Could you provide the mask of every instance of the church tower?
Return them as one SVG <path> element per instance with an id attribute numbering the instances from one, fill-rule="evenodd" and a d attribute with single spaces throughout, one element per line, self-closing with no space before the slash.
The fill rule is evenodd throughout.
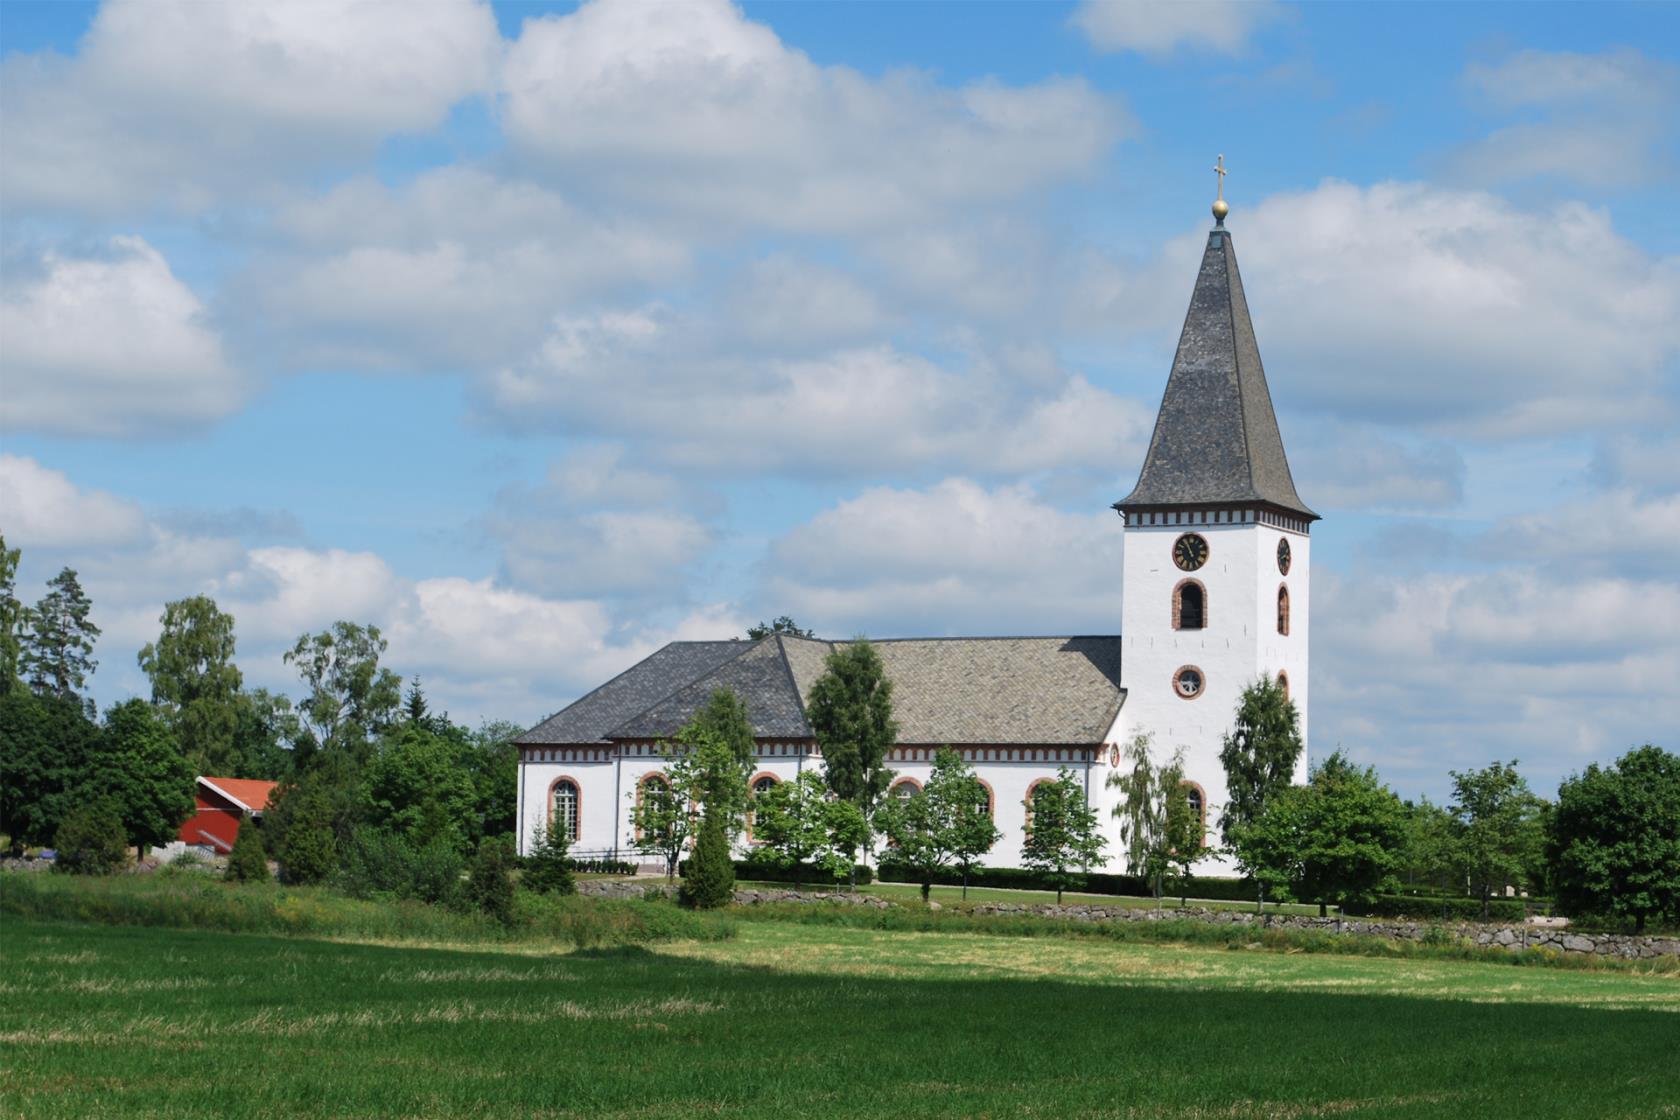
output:
<path id="1" fill-rule="evenodd" d="M 1184 748 L 1186 777 L 1205 817 L 1210 843 L 1216 843 L 1218 814 L 1227 798 L 1219 753 L 1242 690 L 1261 676 L 1280 677 L 1298 710 L 1303 739 L 1307 733 L 1310 525 L 1318 518 L 1297 495 L 1284 451 L 1225 218 L 1222 182 L 1219 201 L 1150 444 L 1136 487 L 1114 506 L 1124 520 L 1122 663 L 1125 735 L 1149 731 L 1158 752 Z"/>

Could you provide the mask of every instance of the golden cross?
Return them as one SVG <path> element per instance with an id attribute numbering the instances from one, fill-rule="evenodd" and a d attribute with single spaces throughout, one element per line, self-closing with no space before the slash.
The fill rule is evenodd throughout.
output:
<path id="1" fill-rule="evenodd" d="M 1229 173 L 1223 166 L 1223 155 L 1219 154 L 1215 169 L 1218 179 L 1218 190 L 1217 199 L 1222 201 L 1223 195 L 1223 179 Z"/>

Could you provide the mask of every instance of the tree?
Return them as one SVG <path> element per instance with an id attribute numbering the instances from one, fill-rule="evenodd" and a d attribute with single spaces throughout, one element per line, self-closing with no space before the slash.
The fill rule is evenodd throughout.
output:
<path id="1" fill-rule="evenodd" d="M 412 725 L 423 725 L 429 718 L 429 706 L 422 690 L 419 677 L 415 676 L 412 680 L 403 700 L 403 709 L 406 722 Z"/>
<path id="2" fill-rule="evenodd" d="M 1304 746 L 1300 737 L 1297 711 L 1278 679 L 1264 676 L 1244 690 L 1239 699 L 1232 730 L 1224 736 L 1220 759 L 1226 776 L 1227 802 L 1221 818 L 1221 839 L 1226 846 L 1234 849 L 1239 831 L 1261 818 L 1270 799 L 1290 785 Z M 1266 878 L 1255 876 L 1259 887 L 1259 906 L 1263 909 Z"/>
<path id="3" fill-rule="evenodd" d="M 869 824 L 879 800 L 895 773 L 883 764 L 887 754 L 895 744 L 898 730 L 892 714 L 892 684 L 874 647 L 862 638 L 831 651 L 825 661 L 825 671 L 812 686 L 807 705 L 807 717 L 822 752 L 827 783 L 836 796 L 857 806 Z"/>
<path id="4" fill-rule="evenodd" d="M 657 852 L 666 863 L 668 880 L 674 878 L 682 853 L 695 833 L 698 824 L 699 800 L 705 782 L 693 749 L 673 748 L 682 752 L 673 757 L 663 778 L 645 779 L 625 797 L 632 802 L 632 823 L 641 850 Z"/>
<path id="5" fill-rule="evenodd" d="M 93 798 L 81 802 L 66 814 L 55 835 L 56 858 L 52 868 L 55 872 L 90 875 L 109 874 L 121 868 L 127 861 L 127 841 L 122 829 L 120 807 L 110 798 Z"/>
<path id="6" fill-rule="evenodd" d="M 293 775 L 293 752 L 291 746 L 300 735 L 300 723 L 288 697 L 260 688 L 243 691 L 236 697 L 232 772 L 226 776 L 282 782 Z"/>
<path id="7" fill-rule="evenodd" d="M 968 870 L 977 857 L 990 849 L 1000 835 L 988 811 L 988 794 L 958 753 L 947 747 L 937 751 L 927 783 L 908 798 L 887 797 L 877 814 L 877 822 L 893 847 L 891 859 L 916 876 L 924 902 L 928 902 L 934 877 L 946 866 L 957 866 L 963 869 L 965 897 Z"/>
<path id="8" fill-rule="evenodd" d="M 0 694 L 0 826 L 10 837 L 14 851 L 20 852 L 25 846 L 51 844 L 64 816 L 79 803 L 78 789 L 101 749 L 102 733 L 100 727 L 87 718 L 83 706 L 76 700 L 36 695 L 21 687 Z"/>
<path id="9" fill-rule="evenodd" d="M 165 712 L 170 726 L 198 775 L 228 775 L 240 765 L 235 738 L 240 719 L 239 700 L 243 677 L 233 660 L 235 652 L 234 619 L 207 596 L 199 595 L 165 604 L 160 638 L 139 650 L 138 663 L 151 681 L 153 701 Z"/>
<path id="10" fill-rule="evenodd" d="M 334 829 L 334 806 L 325 789 L 315 785 L 304 785 L 282 790 L 280 800 L 286 820 L 285 829 L 279 843 L 278 858 L 284 883 L 305 885 L 322 882 L 337 866 L 338 838 Z M 274 813 L 272 807 L 265 815 L 265 821 Z"/>
<path id="11" fill-rule="evenodd" d="M 416 848 L 441 838 L 458 851 L 463 851 L 477 829 L 477 791 L 469 771 L 461 763 L 461 750 L 453 743 L 415 724 L 403 723 L 383 736 L 363 775 L 365 806 L 362 818 L 395 831 Z"/>
<path id="12" fill-rule="evenodd" d="M 1414 883 L 1420 879 L 1435 888 L 1442 898 L 1443 915 L 1446 907 L 1445 900 L 1456 878 L 1460 890 L 1463 885 L 1462 859 L 1457 821 L 1448 810 L 1425 799 L 1408 808 L 1403 865 L 1409 880 Z"/>
<path id="13" fill-rule="evenodd" d="M 681 896 L 684 904 L 696 909 L 716 909 L 728 905 L 733 899 L 735 876 L 729 841 L 724 822 L 719 814 L 708 811 L 702 819 L 696 844 L 684 872 Z"/>
<path id="14" fill-rule="evenodd" d="M 694 770 L 690 794 L 708 816 L 716 816 L 727 846 L 742 829 L 749 793 L 747 784 L 756 760 L 756 742 L 744 702 L 733 690 L 721 689 L 714 692 L 693 718 L 678 731 L 675 744 L 668 747 L 669 753 L 688 759 Z"/>
<path id="15" fill-rule="evenodd" d="M 798 870 L 811 865 L 838 878 L 853 874 L 856 854 L 865 830 L 861 812 L 853 803 L 830 798 L 825 781 L 813 771 L 805 770 L 793 781 L 780 782 L 753 798 L 753 838 L 756 845 L 750 858 L 757 862 L 796 869 L 796 887 Z"/>
<path id="16" fill-rule="evenodd" d="M 518 787 L 519 749 L 514 741 L 524 729 L 507 721 L 489 721 L 468 736 L 465 752 L 465 765 L 475 789 L 475 829 L 472 839 L 493 835 L 512 835 L 516 826 Z"/>
<path id="17" fill-rule="evenodd" d="M 66 699 L 80 699 L 88 678 L 98 666 L 91 654 L 101 630 L 90 619 L 91 602 L 81 587 L 75 571 L 66 567 L 48 583 L 48 592 L 25 617 L 27 631 L 23 637 L 20 653 L 20 670 L 36 692 Z"/>
<path id="18" fill-rule="evenodd" d="M 1330 903 L 1339 907 L 1373 901 L 1378 893 L 1393 888 L 1402 857 L 1406 824 L 1405 811 L 1397 796 L 1381 783 L 1374 769 L 1356 767 L 1339 750 L 1314 767 L 1307 786 L 1290 789 L 1288 796 L 1296 831 L 1295 873 L 1288 889 L 1298 900 L 1319 902 L 1321 917 Z"/>
<path id="19" fill-rule="evenodd" d="M 563 823 L 557 822 L 553 829 L 539 821 L 534 834 L 530 852 L 526 857 L 521 882 L 528 889 L 538 893 L 565 894 L 576 894 L 575 878 L 568 850 L 571 840 Z"/>
<path id="20" fill-rule="evenodd" d="M 760 640 L 773 634 L 781 634 L 810 639 L 815 637 L 814 632 L 798 627 L 791 617 L 784 615 L 769 623 L 761 622 L 748 628 L 747 639 L 755 641 Z"/>
<path id="21" fill-rule="evenodd" d="M 1454 802 L 1450 809 L 1460 826 L 1460 851 L 1474 892 L 1482 901 L 1482 918 L 1487 919 L 1489 900 L 1494 892 L 1523 881 L 1525 873 L 1539 864 L 1535 854 L 1543 848 L 1544 838 L 1541 829 L 1541 803 L 1517 771 L 1515 759 L 1506 765 L 1496 762 L 1480 770 L 1450 771 L 1454 787 Z"/>
<path id="22" fill-rule="evenodd" d="M 266 851 L 262 841 L 261 828 L 248 818 L 242 822 L 233 848 L 230 853 L 224 879 L 233 882 L 269 882 L 271 878 Z"/>
<path id="23" fill-rule="evenodd" d="M 327 631 L 299 637 L 293 648 L 284 654 L 284 662 L 295 665 L 310 695 L 297 707 L 313 743 L 323 749 L 364 749 L 371 735 L 393 721 L 401 699 L 401 679 L 392 670 L 380 668 L 378 663 L 388 644 L 377 627 L 338 621 Z"/>
<path id="24" fill-rule="evenodd" d="M 0 533 L 0 695 L 9 691 L 19 682 L 20 631 L 25 615 L 24 607 L 15 595 L 15 579 L 21 553 L 20 549 L 7 549 L 3 533 Z"/>
<path id="25" fill-rule="evenodd" d="M 1632 919 L 1640 933 L 1651 919 L 1680 924 L 1680 756 L 1649 744 L 1625 753 L 1611 768 L 1594 764 L 1562 783 L 1549 830 L 1548 852 L 1559 905 L 1571 914 L 1602 914 Z"/>
<path id="26" fill-rule="evenodd" d="M 181 823 L 194 813 L 196 776 L 165 721 L 150 704 L 137 698 L 119 704 L 107 711 L 102 750 L 85 782 L 88 789 L 109 793 L 119 807 L 125 836 L 143 852 L 149 847 L 163 845 L 174 839 Z"/>
<path id="27" fill-rule="evenodd" d="M 486 837 L 480 845 L 468 878 L 466 890 L 468 898 L 479 911 L 491 917 L 504 926 L 513 924 L 514 918 L 514 887 L 510 873 L 513 861 L 512 849 L 505 836 Z"/>
<path id="28" fill-rule="evenodd" d="M 1186 867 L 1199 853 L 1199 822 L 1193 822 L 1184 781 L 1182 750 L 1158 765 L 1151 758 L 1151 735 L 1140 730 L 1127 744 L 1124 755 L 1132 762 L 1131 770 L 1117 770 L 1108 777 L 1108 786 L 1119 791 L 1120 799 L 1112 813 L 1120 821 L 1119 836 L 1126 848 L 1127 872 L 1144 877 L 1158 902 L 1162 896 L 1165 879 L 1175 864 Z"/>
<path id="29" fill-rule="evenodd" d="M 1080 884 L 1092 864 L 1099 861 L 1106 843 L 1098 829 L 1096 812 L 1088 805 L 1084 789 L 1071 771 L 1062 766 L 1055 781 L 1042 781 L 1034 787 L 1026 804 L 1029 813 L 1027 837 L 1023 849 L 1023 862 L 1026 867 L 1041 872 L 1045 881 L 1056 888 L 1059 905 L 1065 888 Z"/>

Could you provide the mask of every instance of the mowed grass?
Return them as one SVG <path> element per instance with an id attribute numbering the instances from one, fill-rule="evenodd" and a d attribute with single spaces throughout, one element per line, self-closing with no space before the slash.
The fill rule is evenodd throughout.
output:
<path id="1" fill-rule="evenodd" d="M 670 943 L 647 949 L 542 953 L 533 945 L 471 951 L 6 919 L 0 952 L 0 1106 L 8 1116 L 799 1117 L 1648 1117 L 1680 1114 L 1680 981 L 1673 977 L 1066 940 L 744 923 L 734 941 Z"/>

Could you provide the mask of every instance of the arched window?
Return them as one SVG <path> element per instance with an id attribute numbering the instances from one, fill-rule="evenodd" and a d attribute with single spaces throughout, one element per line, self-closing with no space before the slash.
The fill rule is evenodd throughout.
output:
<path id="1" fill-rule="evenodd" d="M 1030 835 L 1031 831 L 1036 797 L 1042 788 L 1052 783 L 1052 779 L 1039 779 L 1029 785 L 1025 799 L 1024 835 Z"/>
<path id="2" fill-rule="evenodd" d="M 656 772 L 645 775 L 639 782 L 637 789 L 637 806 L 649 805 L 657 807 L 656 811 L 662 813 L 670 805 L 672 793 L 668 778 L 663 773 Z M 637 842 L 653 838 L 645 835 L 643 829 L 639 824 L 634 833 Z"/>
<path id="3" fill-rule="evenodd" d="M 1279 634 L 1285 636 L 1289 635 L 1290 612 L 1289 595 L 1286 585 L 1280 585 L 1278 593 L 1277 606 L 1277 630 Z"/>
<path id="4" fill-rule="evenodd" d="M 549 811 L 549 827 L 551 831 L 557 827 L 563 827 L 567 838 L 575 843 L 579 835 L 580 811 L 580 794 L 578 784 L 570 778 L 560 778 L 550 786 Z"/>
<path id="5" fill-rule="evenodd" d="M 1198 630 L 1207 626 L 1207 594 L 1204 585 L 1192 578 L 1180 581 L 1174 588 L 1172 606 L 1172 623 L 1175 630 Z"/>
<path id="6" fill-rule="evenodd" d="M 751 800 L 775 787 L 781 781 L 775 775 L 768 773 L 761 773 L 753 778 L 749 784 L 750 796 L 748 810 L 745 815 L 745 833 L 749 842 L 758 843 L 753 838 L 753 831 L 754 815 L 750 808 Z"/>
<path id="7" fill-rule="evenodd" d="M 988 818 L 995 819 L 995 794 L 991 786 L 982 779 L 976 778 L 983 792 L 984 800 L 983 809 Z"/>
<path id="8" fill-rule="evenodd" d="M 1206 824 L 1206 798 L 1205 791 L 1196 783 L 1187 781 L 1183 783 L 1186 793 L 1186 797 L 1194 817 L 1198 823 L 1198 841 L 1205 846 Z"/>
<path id="9" fill-rule="evenodd" d="M 1289 679 L 1286 672 L 1280 670 L 1277 674 L 1277 683 L 1287 701 L 1290 697 Z"/>
<path id="10" fill-rule="evenodd" d="M 899 800 L 908 800 L 921 791 L 921 785 L 913 779 L 905 778 L 896 782 L 889 788 L 888 795 Z"/>

